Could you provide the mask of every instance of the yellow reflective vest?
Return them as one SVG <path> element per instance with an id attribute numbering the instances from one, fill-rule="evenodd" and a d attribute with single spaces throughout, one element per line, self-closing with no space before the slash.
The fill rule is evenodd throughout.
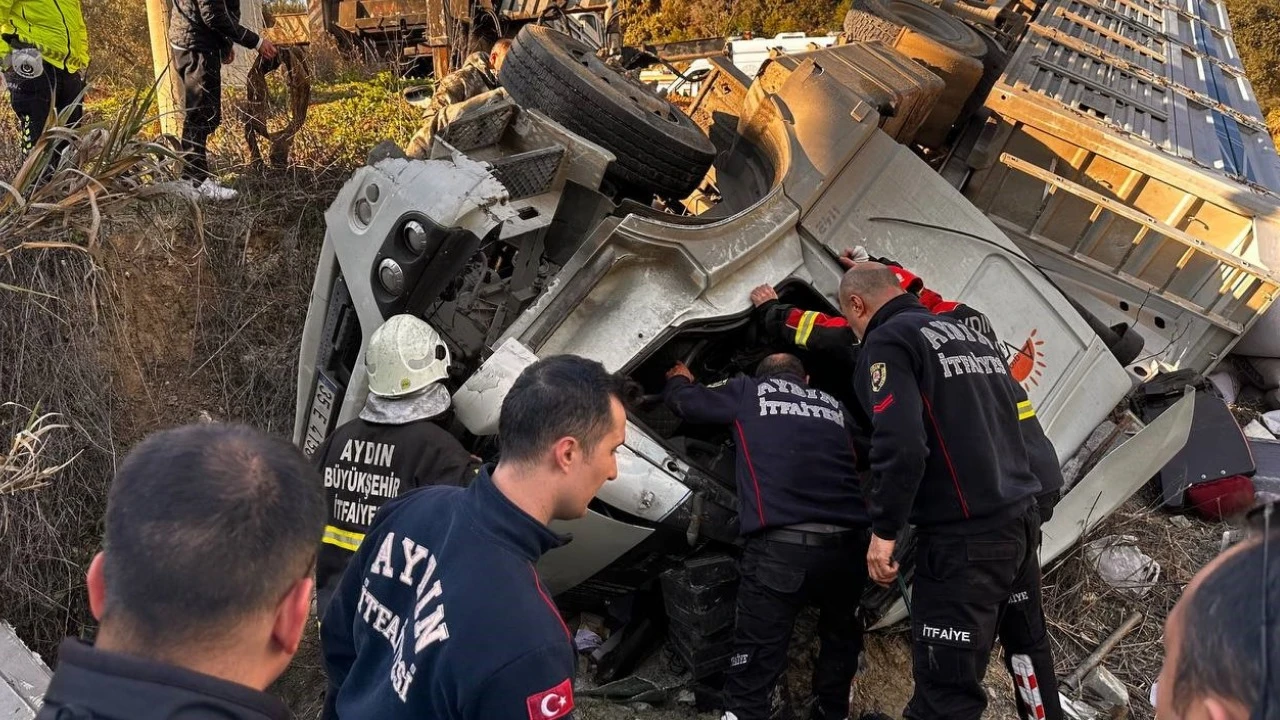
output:
<path id="1" fill-rule="evenodd" d="M 6 40 L 15 36 L 19 42 L 34 46 L 39 50 L 44 61 L 73 73 L 85 68 L 89 61 L 87 30 L 83 16 L 80 0 L 0 0 L 0 56 L 7 55 L 12 49 Z"/>

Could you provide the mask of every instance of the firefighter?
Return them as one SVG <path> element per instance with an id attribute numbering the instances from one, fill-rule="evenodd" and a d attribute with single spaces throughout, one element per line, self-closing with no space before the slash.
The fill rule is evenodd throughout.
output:
<path id="1" fill-rule="evenodd" d="M 268 61 L 276 56 L 277 49 L 272 42 L 243 26 L 240 21 L 240 0 L 173 0 L 168 39 L 173 49 L 173 69 L 182 83 L 184 118 L 181 141 L 184 159 L 183 177 L 191 182 L 199 196 L 216 201 L 228 201 L 238 197 L 237 191 L 219 184 L 210 173 L 206 142 L 220 124 L 222 116 L 222 65 L 232 63 L 235 57 L 235 46 L 257 51 Z"/>
<path id="2" fill-rule="evenodd" d="M 625 438 L 626 414 L 620 399 L 621 384 L 597 362 L 573 356 L 555 356 L 533 363 L 518 376 L 501 404 L 498 437 L 502 455 L 496 467 L 486 466 L 468 488 L 430 487 L 394 500 L 383 509 L 342 580 L 323 620 L 322 646 L 330 684 L 324 718 L 367 719 L 426 718 L 558 720 L 573 713 L 575 656 L 569 631 L 533 567 L 544 553 L 569 541 L 548 528 L 552 521 L 582 518 L 592 498 L 617 472 L 617 452 Z"/>
<path id="3" fill-rule="evenodd" d="M 445 108 L 467 100 L 499 87 L 498 75 L 512 42 L 509 38 L 503 38 L 496 41 L 489 53 L 479 52 L 472 53 L 461 67 L 438 81 L 429 104 L 423 115 L 423 123 L 410 141 L 407 156 L 417 159 L 428 157 L 433 136 L 442 129 L 447 122 Z"/>
<path id="4" fill-rule="evenodd" d="M 311 605 L 316 544 L 324 522 L 323 495 L 310 466 L 293 444 L 247 427 L 207 423 L 154 433 L 127 454 L 111 483 L 104 520 L 103 550 L 92 559 L 86 578 L 89 607 L 99 624 L 92 644 L 70 637 L 59 648 L 57 669 L 46 690 L 38 720 L 96 719 L 169 720 L 176 718 L 217 718 L 221 720 L 285 720 L 292 716 L 283 701 L 266 690 L 287 667 L 303 639 Z"/>
<path id="5" fill-rule="evenodd" d="M 82 116 L 82 98 L 85 86 L 83 72 L 89 62 L 87 31 L 79 0 L 11 0 L 0 4 L 0 64 L 10 96 L 10 102 L 19 121 L 24 152 L 29 152 L 42 134 L 51 111 L 66 112 L 69 127 L 78 124 Z M 53 165 L 58 164 L 60 149 L 55 151 Z"/>
<path id="6" fill-rule="evenodd" d="M 852 330 L 844 319 L 780 304 L 773 288 L 766 285 L 754 289 L 750 297 L 757 307 L 767 335 L 778 343 L 793 343 L 825 359 L 833 359 L 837 367 L 843 367 L 849 379 L 855 374 L 859 348 Z M 1023 668 L 1029 659 L 1037 681 L 1053 696 L 1044 700 L 1051 718 L 1058 717 L 1059 707 L 1052 654 L 1043 636 L 1044 626 L 1039 607 L 1028 607 L 1028 594 L 1019 590 L 1011 594 L 1008 606 L 1002 616 L 998 634 L 1005 651 L 1005 664 L 1016 686 L 1018 680 L 1013 658 L 1021 656 L 1017 664 Z M 1037 419 L 1023 388 L 1015 383 L 1014 391 L 1021 408 L 1019 426 L 1033 472 L 1043 487 L 1037 497 L 1042 524 L 1050 520 L 1064 483 L 1056 451 Z M 915 295 L 930 312 L 962 322 L 985 337 L 997 348 L 1003 348 L 987 316 L 963 303 L 947 300 L 925 286 L 923 280 L 892 260 L 870 257 L 862 247 L 845 251 L 840 260 L 847 268 L 868 260 L 888 266 L 902 290 Z M 861 432 L 854 442 L 860 450 L 868 446 L 871 422 L 855 399 L 851 411 Z M 1022 717 L 1033 711 L 1021 693 L 1014 693 Z"/>
<path id="7" fill-rule="evenodd" d="M 754 376 L 738 376 L 715 388 L 699 385 L 683 362 L 670 369 L 663 399 L 676 415 L 688 422 L 730 425 L 737 446 L 736 477 L 740 503 L 740 534 L 746 539 L 740 569 L 734 649 L 725 684 L 727 719 L 762 720 L 770 716 L 770 693 L 785 669 L 795 618 L 807 606 L 816 605 L 821 613 L 819 628 L 821 648 L 812 683 L 818 700 L 812 717 L 819 719 L 848 717 L 850 689 L 862 643 L 862 628 L 855 611 L 866 580 L 864 557 L 868 544 L 867 513 L 858 486 L 856 454 L 850 439 L 850 421 L 842 404 L 830 394 L 810 387 L 802 363 L 792 354 L 774 354 L 762 360 Z"/>
<path id="8" fill-rule="evenodd" d="M 437 332 L 429 324 L 413 315 L 394 315 L 372 333 L 365 359 L 370 394 L 358 417 L 337 428 L 315 452 L 327 497 L 328 519 L 317 561 L 317 608 L 320 618 L 353 553 L 358 549 L 378 509 L 389 500 L 412 489 L 428 485 L 463 485 L 475 473 L 475 461 L 457 439 L 438 424 L 450 408 L 450 394 L 443 382 L 448 376 L 450 353 Z"/>
<path id="9" fill-rule="evenodd" d="M 1027 643 L 1008 660 L 1016 682 L 1025 692 L 1020 700 L 1035 717 L 1061 718 L 1052 671 L 1052 658 L 1042 612 L 1038 551 L 1042 485 L 1023 422 L 1035 414 L 991 338 L 954 319 L 932 313 L 902 288 L 891 269 L 877 262 L 855 263 L 842 280 L 839 293 L 842 313 L 862 342 L 854 386 L 864 410 L 871 418 L 870 456 L 871 478 L 864 487 L 873 530 L 867 559 L 870 578 L 883 586 L 895 581 L 898 569 L 892 555 L 897 534 L 910 520 L 918 531 L 912 610 L 914 693 L 904 714 L 907 719 L 942 718 L 979 719 L 988 702 L 981 682 L 996 636 L 1003 614 L 1018 605 Z"/>

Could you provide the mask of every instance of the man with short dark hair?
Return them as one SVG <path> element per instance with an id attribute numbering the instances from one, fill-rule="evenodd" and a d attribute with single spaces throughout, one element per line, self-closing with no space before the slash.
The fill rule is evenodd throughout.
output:
<path id="1" fill-rule="evenodd" d="M 411 140 L 407 150 L 408 157 L 420 159 L 428 157 L 434 135 L 441 131 L 450 121 L 445 109 L 500 87 L 498 75 L 513 42 L 506 37 L 496 41 L 488 53 L 476 52 L 468 56 L 462 67 L 437 80 L 431 100 L 424 111 L 422 124 Z"/>
<path id="2" fill-rule="evenodd" d="M 45 720 L 67 717 L 155 719 L 206 717 L 284 720 L 290 715 L 283 703 L 262 691 L 284 671 L 297 649 L 309 615 L 316 545 L 324 523 L 323 496 L 312 469 L 293 445 L 243 426 L 208 424 L 183 427 L 151 435 L 125 458 L 110 488 L 105 521 L 104 549 L 92 561 L 87 577 L 90 608 L 100 624 L 94 645 L 68 638 L 60 648 L 58 669 L 51 682 L 38 718 Z"/>
<path id="3" fill-rule="evenodd" d="M 1166 654 L 1156 691 L 1155 710 L 1158 720 L 1275 720 L 1280 717 L 1280 642 L 1276 630 L 1280 606 L 1280 531 L 1273 529 L 1260 538 L 1246 541 L 1216 558 L 1196 574 L 1166 621 L 1164 640 Z"/>
<path id="4" fill-rule="evenodd" d="M 859 489 L 856 454 L 851 436 L 852 422 L 842 404 L 828 393 L 809 387 L 804 367 L 796 356 L 782 353 L 766 356 L 752 376 L 737 376 L 714 388 L 696 384 L 690 370 L 680 362 L 669 371 L 663 398 L 676 415 L 688 422 L 731 425 L 736 446 L 736 476 L 740 506 L 740 532 L 746 541 L 740 566 L 734 651 L 725 684 L 727 720 L 762 720 L 770 716 L 770 694 L 786 667 L 787 651 L 798 613 L 810 604 L 820 608 L 820 653 L 814 669 L 815 720 L 842 719 L 848 716 L 850 687 L 861 649 L 862 627 L 855 614 L 866 578 L 867 514 Z"/>
<path id="5" fill-rule="evenodd" d="M 1062 718 L 1048 637 L 1044 630 L 1038 550 L 1041 519 L 1038 503 L 1044 489 L 1023 420 L 1034 413 L 992 339 L 955 319 L 934 315 L 900 285 L 895 273 L 881 263 L 853 263 L 842 279 L 839 292 L 842 313 L 862 343 L 854 385 L 864 411 L 871 419 L 870 453 L 871 477 L 865 488 L 873 533 L 867 558 L 870 579 L 884 586 L 895 581 L 899 569 L 893 558 L 896 536 L 910 520 L 918 532 L 912 607 L 914 694 L 903 715 L 910 720 L 941 718 L 978 720 L 988 703 L 982 680 L 998 630 L 1006 646 L 1008 666 L 1021 689 L 1020 702 L 1038 717 Z M 1000 622 L 1011 607 L 1017 607 L 1021 629 Z"/>
<path id="6" fill-rule="evenodd" d="M 397 498 L 383 507 L 351 562 L 323 619 L 321 635 L 330 682 L 324 717 L 351 720 L 409 718 L 465 719 L 524 718 L 555 720 L 572 714 L 575 657 L 568 630 L 533 567 L 542 554 L 568 541 L 547 528 L 552 521 L 580 518 L 599 489 L 617 474 L 616 452 L 625 439 L 626 417 L 617 380 L 597 362 L 573 356 L 556 356 L 533 363 L 520 374 L 503 400 L 499 423 L 500 460 L 496 467 L 486 466 L 468 488 L 431 486 Z"/>

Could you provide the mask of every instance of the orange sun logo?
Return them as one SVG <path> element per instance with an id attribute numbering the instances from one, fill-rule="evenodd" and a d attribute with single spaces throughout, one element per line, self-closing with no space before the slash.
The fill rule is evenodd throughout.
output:
<path id="1" fill-rule="evenodd" d="M 1043 340 L 1037 339 L 1037 329 L 1033 329 L 1025 342 L 1020 347 L 1016 348 L 1009 366 L 1011 375 L 1028 390 L 1028 384 L 1036 386 L 1043 375 L 1042 370 L 1047 367 L 1043 361 L 1044 355 L 1041 346 L 1045 345 Z"/>

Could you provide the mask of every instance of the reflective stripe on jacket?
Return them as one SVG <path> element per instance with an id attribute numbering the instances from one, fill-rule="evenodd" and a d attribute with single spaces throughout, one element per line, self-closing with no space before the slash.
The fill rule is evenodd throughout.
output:
<path id="1" fill-rule="evenodd" d="M 41 54 L 44 61 L 72 73 L 80 71 L 89 64 L 89 56 L 87 31 L 81 7 L 80 0 L 0 0 L 0 56 L 6 55 L 16 46 L 34 46 Z"/>

